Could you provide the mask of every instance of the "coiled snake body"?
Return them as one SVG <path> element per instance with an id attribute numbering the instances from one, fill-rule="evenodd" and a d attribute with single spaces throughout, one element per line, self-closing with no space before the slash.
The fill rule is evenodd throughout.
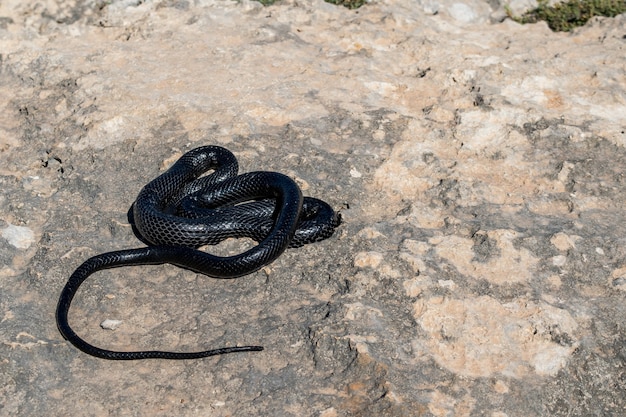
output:
<path id="1" fill-rule="evenodd" d="M 173 359 L 191 359 L 236 352 L 263 350 L 260 346 L 229 347 L 196 352 L 139 351 L 121 352 L 102 349 L 90 344 L 77 335 L 68 324 L 68 315 L 71 302 L 83 281 L 96 271 L 124 266 L 168 263 L 215 278 L 226 279 L 236 278 L 256 271 L 275 260 L 288 247 L 296 247 L 330 237 L 340 222 L 340 216 L 326 203 L 317 199 L 302 196 L 300 189 L 292 179 L 280 173 L 259 171 L 237 175 L 238 167 L 237 160 L 231 152 L 218 146 L 205 146 L 187 152 L 167 171 L 146 185 L 140 192 L 132 208 L 136 230 L 149 245 L 143 248 L 116 251 L 97 255 L 87 260 L 71 275 L 60 296 L 56 312 L 57 325 L 62 335 L 77 348 L 91 355 L 105 359 L 128 360 L 152 358 Z M 216 244 L 230 237 L 250 237 L 259 244 L 237 256 L 220 257 L 198 250 L 199 246 Z M 201 177 L 208 170 L 215 170 L 211 174 Z"/>

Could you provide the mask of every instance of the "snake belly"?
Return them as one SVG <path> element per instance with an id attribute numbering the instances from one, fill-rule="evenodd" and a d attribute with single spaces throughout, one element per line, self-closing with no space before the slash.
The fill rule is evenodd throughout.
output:
<path id="1" fill-rule="evenodd" d="M 229 353 L 264 350 L 261 346 L 236 346 L 193 352 L 141 351 L 123 352 L 104 349 L 92 345 L 80 337 L 69 325 L 68 316 L 71 303 L 81 284 L 92 274 L 100 270 L 135 265 L 153 265 L 167 263 L 218 279 L 232 279 L 255 272 L 281 255 L 287 247 L 297 247 L 330 237 L 341 221 L 340 215 L 323 201 L 303 196 L 298 186 L 291 178 L 276 172 L 257 171 L 238 175 L 238 165 L 235 156 L 223 147 L 205 146 L 188 151 L 168 170 L 146 185 L 140 192 L 131 209 L 135 229 L 143 241 L 148 243 L 148 247 L 109 252 L 91 257 L 75 270 L 61 292 L 56 312 L 57 326 L 63 337 L 83 352 L 99 358 L 115 360 L 131 360 L 152 358 L 169 359 L 193 359 Z M 198 250 L 200 246 L 216 244 L 230 237 L 250 237 L 259 243 L 255 246 L 239 255 L 220 257 Z M 214 170 L 208 176 L 201 175 L 210 170 Z"/>

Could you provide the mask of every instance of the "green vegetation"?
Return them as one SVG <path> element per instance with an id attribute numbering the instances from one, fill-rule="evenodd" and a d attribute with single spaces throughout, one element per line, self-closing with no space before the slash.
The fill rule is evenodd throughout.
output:
<path id="1" fill-rule="evenodd" d="M 328 3 L 336 5 L 340 5 L 348 8 L 349 9 L 356 9 L 360 7 L 365 4 L 368 0 L 324 0 Z M 265 6 L 273 5 L 277 0 L 256 0 Z"/>
<path id="2" fill-rule="evenodd" d="M 582 26 L 590 19 L 595 16 L 600 16 L 613 17 L 626 12 L 626 0 L 571 0 L 551 6 L 548 5 L 548 0 L 538 0 L 538 7 L 525 13 L 520 17 L 513 16 L 511 12 L 507 9 L 508 16 L 520 24 L 531 23 L 535 23 L 541 20 L 546 21 L 551 30 L 556 31 L 569 31 L 577 27 Z"/>
<path id="3" fill-rule="evenodd" d="M 324 0 L 328 3 L 337 5 L 341 5 L 348 8 L 349 9 L 356 9 L 360 7 L 365 4 L 368 0 Z"/>

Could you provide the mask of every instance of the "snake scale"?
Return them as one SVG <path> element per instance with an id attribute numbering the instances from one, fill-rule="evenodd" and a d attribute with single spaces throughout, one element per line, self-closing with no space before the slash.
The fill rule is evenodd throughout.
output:
<path id="1" fill-rule="evenodd" d="M 71 303 L 81 284 L 91 275 L 99 270 L 136 265 L 170 264 L 215 278 L 230 279 L 253 273 L 278 258 L 287 247 L 297 247 L 331 237 L 342 218 L 325 201 L 303 196 L 297 184 L 290 178 L 280 173 L 261 171 L 238 174 L 238 161 L 231 152 L 219 146 L 203 146 L 187 152 L 169 169 L 143 187 L 131 208 L 135 229 L 148 247 L 108 252 L 91 257 L 76 269 L 61 292 L 56 311 L 57 326 L 63 337 L 83 352 L 96 357 L 114 360 L 130 360 L 154 358 L 167 359 L 193 359 L 229 353 L 264 350 L 261 346 L 236 346 L 193 352 L 141 351 L 122 352 L 103 349 L 92 345 L 80 337 L 69 325 L 68 316 Z M 257 245 L 238 255 L 221 257 L 199 250 L 200 246 L 217 244 L 225 239 L 247 237 L 257 241 Z"/>

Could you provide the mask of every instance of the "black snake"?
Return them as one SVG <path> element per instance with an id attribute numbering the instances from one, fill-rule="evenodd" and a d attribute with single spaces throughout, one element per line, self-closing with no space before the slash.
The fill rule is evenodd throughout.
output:
<path id="1" fill-rule="evenodd" d="M 151 265 L 168 263 L 215 278 L 230 279 L 249 274 L 272 262 L 288 247 L 296 247 L 330 237 L 342 219 L 326 202 L 303 196 L 297 184 L 290 178 L 280 173 L 259 171 L 238 175 L 238 162 L 230 151 L 218 146 L 205 146 L 188 151 L 167 171 L 146 185 L 140 192 L 131 209 L 135 229 L 148 247 L 110 252 L 89 258 L 72 274 L 61 293 L 56 312 L 57 325 L 63 337 L 85 353 L 105 359 L 128 360 L 153 358 L 172 359 L 191 359 L 235 352 L 263 350 L 260 346 L 229 347 L 196 352 L 143 351 L 123 352 L 101 349 L 86 342 L 73 331 L 68 322 L 70 305 L 80 285 L 94 272 L 105 269 L 135 265 Z M 198 250 L 199 246 L 216 244 L 230 237 L 250 237 L 259 244 L 236 256 L 220 257 Z M 214 171 L 208 175 L 201 175 L 210 170 Z"/>

